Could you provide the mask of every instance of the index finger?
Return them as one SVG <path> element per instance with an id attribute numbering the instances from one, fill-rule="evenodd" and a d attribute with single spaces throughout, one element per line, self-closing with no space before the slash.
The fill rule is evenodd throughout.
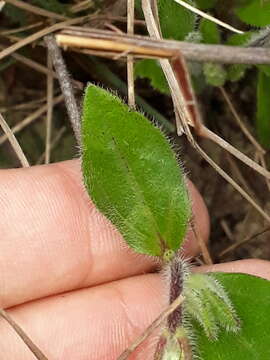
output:
<path id="1" fill-rule="evenodd" d="M 89 199 L 82 185 L 79 164 L 79 160 L 60 163 L 47 166 L 39 166 L 26 169 L 2 170 L 0 180 L 0 205 L 3 210 L 0 220 L 0 230 L 2 237 L 0 244 L 0 285 L 1 291 L 0 298 L 1 306 L 8 307 L 42 297 L 102 283 L 135 275 L 149 271 L 156 265 L 152 258 L 133 253 L 124 243 L 121 236 L 105 218 L 98 212 L 93 204 Z M 202 201 L 197 192 L 192 188 L 194 210 L 200 220 L 198 224 L 203 236 L 207 237 L 207 215 Z"/>

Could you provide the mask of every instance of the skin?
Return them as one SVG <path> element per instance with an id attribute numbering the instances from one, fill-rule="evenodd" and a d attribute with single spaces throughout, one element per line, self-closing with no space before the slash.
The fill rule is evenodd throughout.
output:
<path id="1" fill-rule="evenodd" d="M 2 210 L 0 220 L 0 303 L 23 328 L 50 360 L 113 360 L 166 308 L 166 298 L 163 294 L 167 283 L 156 273 L 157 263 L 149 257 L 134 254 L 125 244 L 120 235 L 96 209 L 83 189 L 78 161 L 68 161 L 47 166 L 39 166 L 23 169 L 0 170 L 0 206 Z M 35 358 L 4 321 L 0 319 L 0 359 L 31 360 Z M 270 279 L 270 267 L 268 262 L 260 260 L 244 260 L 225 264 L 201 267 L 196 271 L 212 271 L 245 272 Z M 209 219 L 203 200 L 193 185 L 189 183 L 190 194 L 192 198 L 195 224 L 205 242 L 209 234 Z M 185 254 L 190 257 L 200 252 L 195 239 L 189 233 L 185 245 Z M 144 344 L 143 358 L 147 358 L 154 346 L 154 340 Z M 134 354 L 130 358 L 140 358 Z"/>

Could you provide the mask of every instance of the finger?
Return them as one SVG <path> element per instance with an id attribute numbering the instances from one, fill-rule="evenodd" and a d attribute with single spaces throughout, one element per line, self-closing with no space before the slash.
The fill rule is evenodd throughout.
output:
<path id="1" fill-rule="evenodd" d="M 0 245 L 0 300 L 1 306 L 6 307 L 50 295 L 143 273 L 152 269 L 155 262 L 149 257 L 135 255 L 124 243 L 121 236 L 113 227 L 96 209 L 88 198 L 82 185 L 79 165 L 79 161 L 69 161 L 53 165 L 34 167 L 28 169 L 2 170 L 0 178 L 0 207 L 6 210 L 1 214 L 0 225 L 1 240 Z M 195 217 L 199 219 L 198 226 L 201 230 L 202 236 L 206 239 L 208 232 L 208 219 L 203 202 L 195 188 L 191 187 Z M 194 252 L 194 244 L 190 247 Z"/>
<path id="2" fill-rule="evenodd" d="M 98 360 L 102 359 L 113 360 L 145 330 L 166 306 L 168 300 L 164 293 L 167 287 L 165 279 L 157 274 L 148 274 L 121 280 L 88 289 L 79 290 L 26 304 L 10 310 L 10 314 L 24 329 L 36 344 L 40 347 L 50 360 Z M 1 341 L 0 346 L 0 358 L 7 359 L 12 353 L 12 360 L 30 359 L 29 352 L 5 323 L 0 322 Z M 230 266 L 230 271 L 239 272 L 248 272 L 253 274 L 255 268 L 261 270 L 255 274 L 268 279 L 270 268 L 270 262 L 255 260 L 249 261 L 240 261 L 233 264 L 222 264 L 211 268 L 215 271 L 226 271 Z M 153 350 L 155 342 L 151 342 L 140 348 L 141 358 L 148 359 L 147 355 Z"/>
<path id="3" fill-rule="evenodd" d="M 110 360 L 115 360 L 126 347 L 152 322 L 162 309 L 162 301 L 160 295 L 162 291 L 162 285 L 158 274 L 148 274 L 121 280 L 112 283 L 86 289 L 79 290 L 26 304 L 9 311 L 10 315 L 24 330 L 32 340 L 50 360 L 99 360 L 103 359 Z M 0 348 L 0 358 L 13 360 L 32 359 L 30 352 L 6 324 L 0 321 L 0 331 L 1 335 Z"/>
<path id="4" fill-rule="evenodd" d="M 210 229 L 210 221 L 207 209 L 205 203 L 197 189 L 192 182 L 188 180 L 188 185 L 190 197 L 192 201 L 192 209 L 194 226 L 204 242 L 208 241 Z M 194 235 L 194 233 L 191 228 L 186 237 L 185 242 L 183 246 L 183 254 L 189 258 L 194 256 L 202 252 L 202 250 L 197 240 Z"/>
<path id="5" fill-rule="evenodd" d="M 247 273 L 251 275 L 262 277 L 270 281 L 270 263 L 269 261 L 253 259 L 248 259 L 246 260 L 242 260 L 230 262 L 222 264 L 218 264 L 212 265 L 202 266 L 195 268 L 195 271 L 200 272 L 228 272 L 233 273 L 238 272 L 243 273 Z"/>

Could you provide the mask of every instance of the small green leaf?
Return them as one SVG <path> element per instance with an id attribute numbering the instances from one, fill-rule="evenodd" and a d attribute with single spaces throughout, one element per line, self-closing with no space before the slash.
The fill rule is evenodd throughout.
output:
<path id="1" fill-rule="evenodd" d="M 247 4 L 243 5 L 235 10 L 236 15 L 244 22 L 250 25 L 259 26 L 261 27 L 266 26 L 270 24 L 270 2 L 267 0 L 254 0 L 247 2 Z"/>
<path id="2" fill-rule="evenodd" d="M 257 65 L 258 69 L 259 69 L 263 72 L 265 72 L 263 73 L 269 77 L 270 75 L 270 66 L 268 65 Z"/>
<path id="3" fill-rule="evenodd" d="M 121 233 L 128 244 L 138 252 L 161 257 L 168 250 L 178 250 L 183 240 L 191 213 L 191 209 L 183 173 L 172 150 L 170 145 L 160 130 L 152 125 L 143 115 L 131 110 L 114 95 L 98 87 L 90 85 L 86 90 L 83 107 L 82 134 L 82 167 L 84 180 L 87 191 L 99 210 L 108 217 Z"/>
<path id="4" fill-rule="evenodd" d="M 185 299 L 184 309 L 189 318 L 195 319 L 202 327 L 207 337 L 211 340 L 217 339 L 221 329 L 230 332 L 237 332 L 239 329 L 239 322 L 231 301 L 223 287 L 215 277 L 213 274 L 195 274 L 190 275 L 184 285 L 184 293 Z"/>
<path id="5" fill-rule="evenodd" d="M 135 77 L 138 78 L 145 78 L 149 79 L 152 87 L 162 93 L 167 95 L 171 94 L 164 74 L 159 64 L 156 60 L 150 59 L 143 59 L 145 60 L 138 61 L 135 66 Z"/>
<path id="6" fill-rule="evenodd" d="M 226 290 L 240 320 L 240 330 L 237 334 L 225 332 L 220 333 L 219 338 L 215 341 L 210 342 L 206 335 L 201 331 L 199 326 L 196 326 L 197 349 L 199 353 L 199 358 L 206 360 L 251 360 L 255 359 L 262 360 L 270 359 L 270 326 L 269 315 L 270 293 L 270 282 L 260 278 L 243 274 L 235 274 L 215 273 L 215 276 Z"/>
<path id="7" fill-rule="evenodd" d="M 221 64 L 211 63 L 205 63 L 203 66 L 204 74 L 206 78 L 207 83 L 213 86 L 223 86 L 226 80 L 227 74 L 225 69 Z"/>
<path id="8" fill-rule="evenodd" d="M 227 67 L 227 80 L 234 82 L 236 82 L 242 79 L 245 75 L 247 70 L 251 67 L 250 65 L 240 64 L 234 64 Z"/>
<path id="9" fill-rule="evenodd" d="M 196 19 L 196 17 L 193 12 L 190 11 L 176 3 L 174 0 L 157 0 L 158 7 L 160 24 L 162 32 L 163 37 L 178 40 L 184 40 L 187 35 L 194 30 Z M 187 3 L 194 5 L 194 1 L 188 0 Z"/>
<path id="10" fill-rule="evenodd" d="M 221 39 L 220 36 L 220 32 L 218 26 L 214 22 L 204 19 L 202 19 L 200 23 L 200 29 L 202 36 L 203 41 L 204 43 L 213 44 L 219 44 Z"/>
<path id="11" fill-rule="evenodd" d="M 247 45 L 252 38 L 255 34 L 255 32 L 246 32 L 243 34 L 234 34 L 232 35 L 228 38 L 226 43 L 229 45 L 236 46 Z"/>
<path id="12" fill-rule="evenodd" d="M 245 75 L 247 70 L 252 67 L 250 66 L 252 65 L 240 64 L 235 64 L 231 65 L 227 65 L 227 80 L 234 82 L 241 80 Z M 235 34 L 229 37 L 227 41 L 228 46 L 229 45 L 236 46 L 242 46 L 240 45 L 248 46 L 249 43 L 254 35 L 254 33 L 252 32 L 247 32 L 243 34 Z"/>
<path id="13" fill-rule="evenodd" d="M 263 71 L 259 71 L 257 89 L 257 108 L 256 125 L 258 136 L 260 141 L 265 147 L 270 148 L 270 77 L 266 75 Z"/>

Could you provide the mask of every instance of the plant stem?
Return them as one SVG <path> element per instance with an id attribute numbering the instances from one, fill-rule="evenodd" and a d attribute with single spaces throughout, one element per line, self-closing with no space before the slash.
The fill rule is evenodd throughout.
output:
<path id="1" fill-rule="evenodd" d="M 53 62 L 58 78 L 62 92 L 63 93 L 67 111 L 76 139 L 79 145 L 81 141 L 81 131 L 80 126 L 81 128 L 80 112 L 75 98 L 72 83 L 65 64 L 61 51 L 52 35 L 49 35 L 44 38 L 48 48 L 49 53 L 52 58 Z"/>
<path id="2" fill-rule="evenodd" d="M 169 266 L 170 287 L 169 292 L 169 300 L 171 305 L 182 293 L 183 289 L 183 273 L 184 275 L 183 261 L 176 256 L 171 262 Z M 168 327 L 171 333 L 174 334 L 177 328 L 181 326 L 182 320 L 182 309 L 180 304 L 168 317 Z"/>
<path id="3" fill-rule="evenodd" d="M 117 360 L 126 360 L 138 347 L 138 346 L 150 336 L 156 328 L 157 328 L 166 320 L 169 315 L 173 312 L 183 303 L 184 299 L 184 297 L 180 295 L 180 296 L 175 299 L 173 303 L 171 303 L 169 307 L 163 311 L 157 319 L 153 321 L 153 322 L 137 340 L 135 340 L 133 344 L 120 355 Z"/>

